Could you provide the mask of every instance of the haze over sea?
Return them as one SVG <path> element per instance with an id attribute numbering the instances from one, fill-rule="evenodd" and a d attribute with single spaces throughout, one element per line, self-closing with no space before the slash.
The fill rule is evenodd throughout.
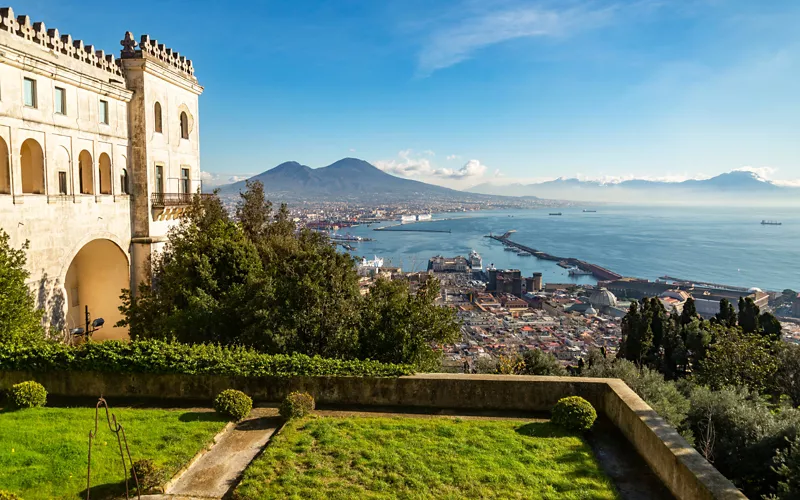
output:
<path id="1" fill-rule="evenodd" d="M 609 205 L 584 205 L 571 208 L 472 212 L 465 214 L 435 214 L 434 219 L 454 218 L 410 225 L 403 228 L 452 230 L 448 233 L 372 231 L 377 225 L 345 229 L 339 233 L 374 238 L 374 242 L 357 242 L 353 255 L 370 257 L 374 255 L 387 259 L 386 265 L 400 266 L 406 271 L 425 269 L 429 258 L 435 255 L 467 255 L 472 248 L 482 254 L 484 267 L 492 263 L 499 268 L 519 268 L 526 276 L 535 271 L 542 272 L 545 282 L 593 283 L 592 277 L 572 278 L 555 263 L 504 251 L 501 244 L 483 235 L 500 234 L 515 228 L 514 241 L 557 256 L 578 258 L 604 267 L 623 275 L 654 280 L 665 275 L 684 279 L 771 290 L 800 289 L 800 213 L 790 208 L 670 207 L 644 207 Z M 762 219 L 781 221 L 781 226 L 760 225 Z M 597 213 L 583 213 L 582 209 L 597 210 Z M 563 216 L 549 216 L 559 210 Z"/>

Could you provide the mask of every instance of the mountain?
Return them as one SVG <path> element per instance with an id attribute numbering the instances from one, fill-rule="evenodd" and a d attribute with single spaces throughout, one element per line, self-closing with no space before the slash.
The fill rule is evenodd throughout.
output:
<path id="1" fill-rule="evenodd" d="M 524 185 L 519 183 L 503 186 L 486 183 L 471 187 L 470 192 L 486 194 L 497 194 L 502 193 L 512 196 L 537 196 L 578 201 L 619 201 L 633 203 L 666 202 L 683 202 L 706 203 L 739 201 L 750 203 L 754 202 L 773 203 L 789 201 L 796 202 L 800 189 L 778 185 L 750 171 L 732 171 L 707 179 L 672 182 L 637 179 L 609 183 L 561 178 L 544 182 Z"/>
<path id="2" fill-rule="evenodd" d="M 305 200 L 314 199 L 341 200 L 369 200 L 400 201 L 406 199 L 418 200 L 428 198 L 444 199 L 486 198 L 485 195 L 467 193 L 408 179 L 399 178 L 384 172 L 366 161 L 354 158 L 345 158 L 330 165 L 320 168 L 312 168 L 293 161 L 283 163 L 249 179 L 261 181 L 267 194 L 271 199 L 282 200 Z M 245 189 L 246 181 L 241 181 L 221 187 L 221 194 L 235 194 Z"/>

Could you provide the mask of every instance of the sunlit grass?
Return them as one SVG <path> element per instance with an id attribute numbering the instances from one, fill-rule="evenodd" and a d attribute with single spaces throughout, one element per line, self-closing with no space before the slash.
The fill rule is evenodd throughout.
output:
<path id="1" fill-rule="evenodd" d="M 26 500 L 46 499 L 85 498 L 88 434 L 94 427 L 95 408 L 38 408 L 0 412 L 0 488 L 17 494 Z M 133 460 L 148 458 L 164 466 L 169 477 L 186 463 L 222 429 L 225 423 L 212 412 L 200 412 L 175 410 L 114 408 L 113 412 L 124 427 Z M 92 498 L 106 498 L 113 493 L 124 495 L 123 472 L 116 436 L 108 429 L 104 412 L 101 412 L 100 426 L 92 453 Z"/>
<path id="2" fill-rule="evenodd" d="M 246 471 L 234 497 L 255 500 L 278 498 L 327 499 L 440 498 L 452 499 L 473 498 L 617 499 L 614 487 L 602 472 L 589 447 L 580 437 L 564 432 L 547 422 L 527 423 L 522 421 L 360 417 L 342 418 L 313 417 L 302 420 L 289 422 Z"/>

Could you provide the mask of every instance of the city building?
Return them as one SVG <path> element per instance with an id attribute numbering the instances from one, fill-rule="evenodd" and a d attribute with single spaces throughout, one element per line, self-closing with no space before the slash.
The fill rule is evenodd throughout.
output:
<path id="1" fill-rule="evenodd" d="M 459 256 L 448 258 L 441 256 L 434 256 L 429 259 L 428 269 L 437 272 L 469 272 L 471 269 L 470 261 L 463 256 Z"/>
<path id="2" fill-rule="evenodd" d="M 198 99 L 204 89 L 198 84 L 191 61 L 145 34 L 137 42 L 131 32 L 124 33 L 118 58 L 72 36 L 3 7 L 0 12 L 0 227 L 10 235 L 12 246 L 19 247 L 29 240 L 28 268 L 39 306 L 45 309 L 50 332 L 85 326 L 87 308 L 92 318 L 104 317 L 106 326 L 96 338 L 126 338 L 126 330 L 111 327 L 120 317 L 118 309 L 121 289 L 132 287 L 149 276 L 151 256 L 163 245 L 167 233 L 200 187 Z"/>

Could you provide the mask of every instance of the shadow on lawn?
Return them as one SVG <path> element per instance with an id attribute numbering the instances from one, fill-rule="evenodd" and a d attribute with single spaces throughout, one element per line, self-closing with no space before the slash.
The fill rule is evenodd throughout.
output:
<path id="1" fill-rule="evenodd" d="M 100 484 L 91 486 L 90 495 L 91 500 L 98 500 L 117 499 L 124 498 L 125 492 L 125 483 L 124 480 L 119 482 Z M 137 498 L 135 485 L 131 478 L 129 481 L 129 496 L 132 500 Z M 86 500 L 86 488 L 77 494 L 77 499 Z"/>
<path id="2" fill-rule="evenodd" d="M 516 432 L 525 436 L 541 438 L 558 438 L 575 436 L 576 434 L 561 428 L 549 422 L 532 422 L 520 426 L 515 429 Z"/>
<path id="3" fill-rule="evenodd" d="M 226 422 L 225 418 L 213 411 L 188 411 L 181 414 L 177 419 L 181 422 Z"/>

